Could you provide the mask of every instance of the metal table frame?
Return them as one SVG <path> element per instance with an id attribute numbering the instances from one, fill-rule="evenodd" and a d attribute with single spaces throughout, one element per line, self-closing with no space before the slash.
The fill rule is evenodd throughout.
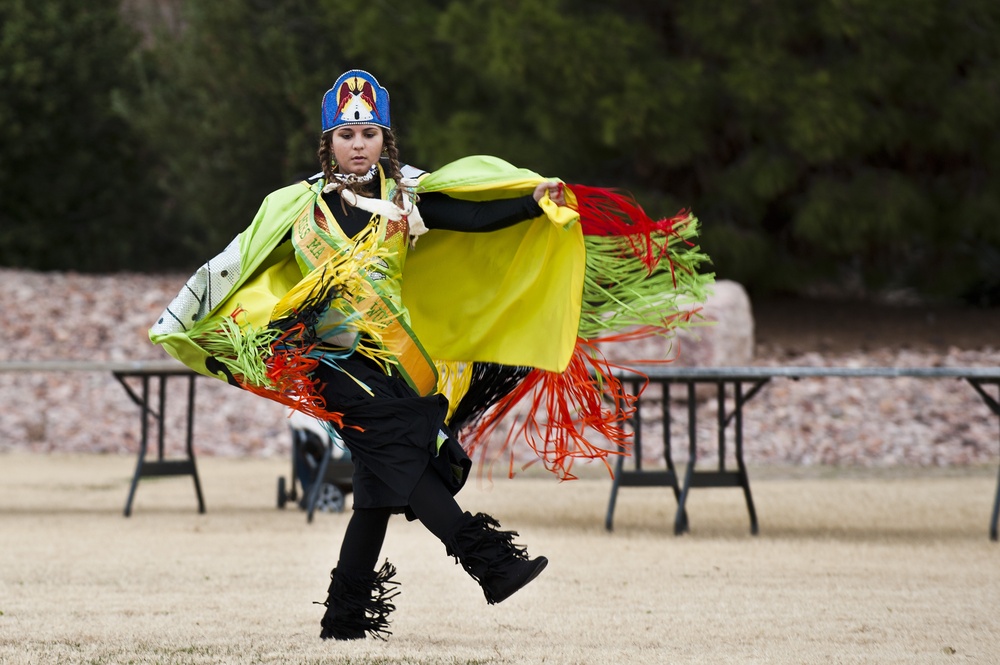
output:
<path id="1" fill-rule="evenodd" d="M 196 465 L 193 444 L 193 435 L 195 404 L 195 381 L 198 374 L 184 367 L 144 367 L 128 369 L 113 369 L 112 374 L 125 390 L 129 397 L 140 409 L 141 427 L 140 446 L 128 496 L 123 513 L 127 517 L 131 515 L 132 505 L 140 478 L 189 475 L 193 478 L 199 513 L 205 513 L 205 504 Z M 172 378 L 185 378 L 188 384 L 186 404 L 185 447 L 186 457 L 179 459 L 165 459 L 164 446 L 165 441 L 166 391 L 167 381 Z M 147 460 L 150 438 L 150 419 L 154 423 L 157 452 L 156 460 Z M 157 386 L 156 410 L 152 409 L 150 383 L 155 379 Z M 138 378 L 142 389 L 137 393 L 127 381 L 131 378 Z"/>
<path id="2" fill-rule="evenodd" d="M 135 469 L 123 513 L 127 517 L 131 515 L 133 501 L 140 478 L 147 477 L 189 475 L 193 478 L 199 514 L 206 511 L 193 448 L 193 437 L 195 402 L 195 381 L 197 373 L 174 360 L 158 361 L 110 362 L 92 361 L 0 361 L 0 372 L 110 372 L 122 386 L 131 400 L 140 407 L 140 445 Z M 188 382 L 186 405 L 185 457 L 180 459 L 165 459 L 165 436 L 166 387 L 168 379 L 185 378 Z M 157 457 L 153 460 L 147 460 L 149 450 L 151 419 L 155 430 Z M 155 379 L 157 386 L 154 409 L 151 384 Z M 137 379 L 139 383 L 138 392 L 128 381 Z"/>
<path id="3" fill-rule="evenodd" d="M 1000 401 L 987 392 L 984 385 L 996 385 L 1000 394 L 1000 369 L 986 368 L 806 367 L 735 367 L 685 368 L 669 366 L 652 366 L 641 376 L 623 373 L 618 376 L 631 387 L 634 395 L 646 380 L 662 385 L 663 442 L 666 470 L 649 471 L 642 468 L 642 421 L 639 407 L 632 419 L 634 470 L 624 469 L 624 455 L 618 458 L 604 527 L 611 532 L 619 487 L 631 486 L 666 486 L 672 488 L 677 502 L 673 531 L 679 535 L 689 530 L 686 501 L 691 489 L 701 487 L 740 487 L 744 493 L 752 535 L 758 535 L 759 527 L 743 453 L 743 407 L 767 384 L 774 378 L 804 379 L 809 378 L 885 378 L 960 379 L 970 384 L 994 415 L 1000 417 Z M 714 384 L 717 389 L 718 411 L 718 468 L 711 471 L 697 469 L 696 388 L 697 384 Z M 671 384 L 681 384 L 687 387 L 689 461 L 681 485 L 671 456 L 670 407 L 670 388 Z M 997 541 L 1000 516 L 1000 470 L 989 526 L 989 539 Z M 732 424 L 736 470 L 727 469 L 727 429 Z M 732 410 L 726 411 L 727 386 L 732 386 Z"/>

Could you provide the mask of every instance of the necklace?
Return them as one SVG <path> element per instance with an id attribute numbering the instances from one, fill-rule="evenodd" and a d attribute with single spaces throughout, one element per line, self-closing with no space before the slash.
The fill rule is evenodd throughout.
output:
<path id="1" fill-rule="evenodd" d="M 372 165 L 368 173 L 362 175 L 338 173 L 333 173 L 334 181 L 326 184 L 323 189 L 324 194 L 340 189 L 344 186 L 349 186 L 355 184 L 362 184 L 371 182 L 377 173 L 378 167 L 377 163 Z"/>
<path id="2" fill-rule="evenodd" d="M 347 174 L 341 173 L 335 173 L 334 176 L 339 182 L 346 184 L 366 183 L 371 181 L 377 173 L 377 164 L 373 164 L 367 173 L 363 175 L 358 175 L 351 173 Z"/>

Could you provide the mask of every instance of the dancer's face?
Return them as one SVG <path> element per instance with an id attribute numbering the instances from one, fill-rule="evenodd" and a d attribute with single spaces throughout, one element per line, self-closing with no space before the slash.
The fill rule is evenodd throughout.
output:
<path id="1" fill-rule="evenodd" d="M 332 131 L 332 149 L 339 172 L 346 174 L 365 175 L 380 157 L 383 147 L 384 139 L 381 127 L 373 125 L 344 125 Z"/>

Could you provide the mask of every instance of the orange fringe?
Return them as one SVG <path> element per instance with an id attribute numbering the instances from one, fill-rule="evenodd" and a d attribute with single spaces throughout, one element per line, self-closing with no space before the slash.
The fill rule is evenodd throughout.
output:
<path id="1" fill-rule="evenodd" d="M 306 347 L 296 344 L 285 344 L 289 340 L 300 339 L 306 329 L 304 324 L 299 323 L 284 332 L 272 345 L 272 355 L 266 359 L 267 377 L 272 382 L 272 387 L 255 386 L 240 382 L 242 387 L 248 391 L 284 405 L 318 420 L 331 422 L 339 427 L 343 427 L 343 413 L 328 411 L 317 379 L 309 378 L 319 363 L 319 359 L 307 356 L 316 348 L 315 344 Z"/>
<path id="2" fill-rule="evenodd" d="M 479 454 L 480 476 L 489 475 L 494 464 L 507 455 L 507 476 L 513 478 L 517 472 L 514 445 L 522 436 L 537 456 L 521 466 L 522 471 L 539 461 L 562 480 L 573 480 L 572 466 L 578 459 L 601 460 L 610 475 L 615 476 L 608 457 L 631 454 L 632 433 L 625 430 L 625 425 L 634 415 L 640 397 L 649 384 L 648 377 L 633 364 L 655 364 L 672 362 L 676 356 L 659 359 L 636 359 L 628 365 L 610 362 L 600 349 L 599 344 L 628 342 L 661 334 L 677 322 L 690 320 L 700 309 L 675 313 L 660 325 L 650 325 L 590 340 L 578 338 L 570 363 L 562 374 L 535 369 L 462 436 L 471 458 Z M 529 405 L 523 421 L 511 427 L 498 450 L 487 450 L 490 438 L 521 401 Z M 639 381 L 639 388 L 635 395 L 628 393 L 615 371 L 633 375 L 629 382 Z M 604 448 L 588 441 L 585 432 L 589 429 L 606 438 L 613 447 Z"/>
<path id="3" fill-rule="evenodd" d="M 488 439 L 517 403 L 528 398 L 529 409 L 524 421 L 511 428 L 499 450 L 480 456 L 480 471 L 487 464 L 491 466 L 506 454 L 509 458 L 508 475 L 513 478 L 515 472 L 514 442 L 522 436 L 538 457 L 524 464 L 523 470 L 541 460 L 547 470 L 554 472 L 561 480 L 577 479 L 571 469 L 577 459 L 599 459 L 613 475 L 608 456 L 630 454 L 631 436 L 622 426 L 634 415 L 638 395 L 629 395 L 613 371 L 617 369 L 626 369 L 608 361 L 595 343 L 609 340 L 589 340 L 579 339 L 568 367 L 562 374 L 535 369 L 510 393 L 503 398 L 468 434 L 470 456 L 474 455 L 478 447 L 485 446 Z M 584 433 L 587 428 L 605 437 L 613 446 L 609 449 L 590 443 Z"/>

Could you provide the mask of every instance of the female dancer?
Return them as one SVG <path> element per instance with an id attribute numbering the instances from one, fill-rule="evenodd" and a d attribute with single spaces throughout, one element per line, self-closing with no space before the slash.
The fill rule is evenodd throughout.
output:
<path id="1" fill-rule="evenodd" d="M 375 571 L 390 516 L 398 512 L 421 522 L 480 585 L 489 604 L 501 602 L 534 579 L 547 565 L 545 557 L 532 558 L 491 515 L 465 513 L 454 498 L 468 478 L 472 461 L 454 434 L 465 427 L 481 439 L 530 387 L 565 398 L 575 380 L 551 381 L 576 363 L 576 374 L 589 371 L 578 359 L 586 309 L 608 329 L 608 316 L 584 301 L 587 245 L 574 223 L 581 215 L 567 205 L 572 193 L 561 184 L 488 157 L 466 158 L 429 175 L 399 163 L 387 92 L 368 71 L 351 70 L 341 75 L 323 100 L 319 175 L 268 195 L 250 227 L 192 277 L 151 330 L 151 339 L 190 367 L 288 405 L 323 421 L 343 439 L 354 461 L 354 505 L 328 591 L 321 638 L 348 639 L 386 636 L 396 590 L 395 569 L 388 561 Z M 578 430 L 564 423 L 543 436 L 558 443 L 550 462 L 568 476 L 572 456 L 602 457 L 610 452 L 586 444 Z M 608 434 L 628 415 L 629 399 L 619 392 L 616 415 L 586 423 Z M 674 240 L 693 235 L 693 222 L 680 233 L 670 222 Z M 690 279 L 694 296 L 710 277 Z M 561 415 L 573 422 L 582 410 L 573 407 Z M 685 268 L 703 258 L 692 251 Z M 612 285 L 594 287 L 607 296 Z M 469 243 L 470 233 L 486 241 Z M 584 404 L 584 417 L 596 407 Z"/>

